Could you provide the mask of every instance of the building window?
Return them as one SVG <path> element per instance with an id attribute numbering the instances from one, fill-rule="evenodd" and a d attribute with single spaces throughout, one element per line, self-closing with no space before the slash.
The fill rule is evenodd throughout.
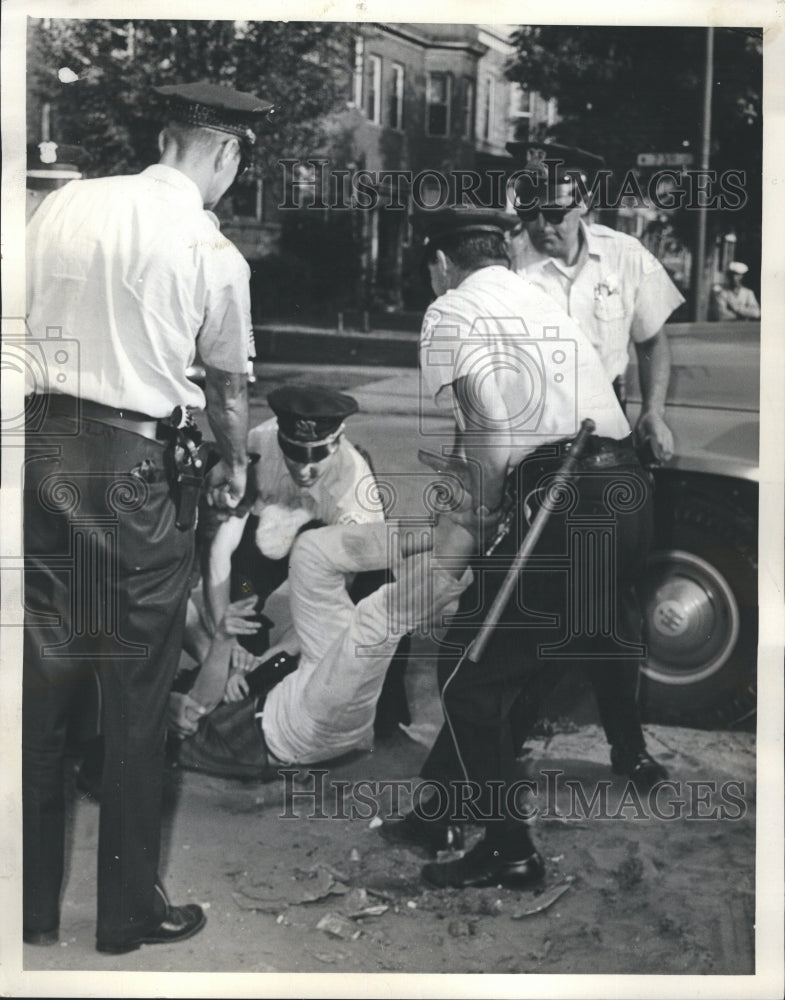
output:
<path id="1" fill-rule="evenodd" d="M 354 46 L 353 88 L 353 103 L 355 107 L 362 108 L 363 86 L 364 46 L 364 39 L 360 36 L 356 36 Z"/>
<path id="2" fill-rule="evenodd" d="M 512 84 L 510 90 L 510 118 L 516 120 L 524 119 L 527 120 L 531 119 L 534 113 L 535 96 L 534 93 L 521 87 L 519 84 Z"/>
<path id="3" fill-rule="evenodd" d="M 450 75 L 443 72 L 433 72 L 428 74 L 426 91 L 427 113 L 426 129 L 429 136 L 447 136 L 449 129 L 450 107 Z"/>
<path id="4" fill-rule="evenodd" d="M 392 82 L 390 97 L 390 105 L 389 124 L 393 129 L 400 130 L 403 128 L 404 75 L 404 68 L 401 64 L 393 63 L 392 68 Z"/>
<path id="5" fill-rule="evenodd" d="M 472 138 L 474 134 L 474 84 L 473 80 L 466 78 L 464 82 L 464 113 L 463 136 L 467 138 Z"/>
<path id="6" fill-rule="evenodd" d="M 493 134 L 494 124 L 495 79 L 489 75 L 485 79 L 485 89 L 480 131 L 480 138 L 487 142 L 490 141 Z"/>
<path id="7" fill-rule="evenodd" d="M 250 183 L 238 183 L 232 187 L 231 201 L 232 215 L 236 220 L 263 222 L 264 218 L 263 182 L 260 178 Z"/>
<path id="8" fill-rule="evenodd" d="M 381 123 L 381 96 L 382 62 L 381 57 L 376 55 L 369 55 L 368 60 L 368 86 L 367 115 L 370 121 L 377 124 Z"/>

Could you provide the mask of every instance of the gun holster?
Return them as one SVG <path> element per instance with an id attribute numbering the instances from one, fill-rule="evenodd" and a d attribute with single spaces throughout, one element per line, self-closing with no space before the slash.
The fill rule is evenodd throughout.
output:
<path id="1" fill-rule="evenodd" d="M 202 436 L 192 417 L 180 407 L 176 407 L 169 420 L 159 421 L 159 436 L 169 440 L 173 447 L 173 458 L 175 474 L 174 493 L 176 508 L 176 527 L 183 531 L 192 529 L 195 525 L 199 498 L 202 490 L 206 466 L 204 457 L 199 447 Z"/>

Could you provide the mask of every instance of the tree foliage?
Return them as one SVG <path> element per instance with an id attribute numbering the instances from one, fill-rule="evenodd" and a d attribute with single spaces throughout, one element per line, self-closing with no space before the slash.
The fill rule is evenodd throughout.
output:
<path id="1" fill-rule="evenodd" d="M 516 54 L 509 68 L 510 78 L 548 98 L 557 98 L 561 119 L 548 133 L 556 140 L 580 146 L 603 155 L 619 181 L 636 163 L 637 155 L 644 152 L 692 152 L 696 169 L 699 165 L 706 30 L 701 28 L 578 26 L 522 26 L 513 37 Z M 714 32 L 714 58 L 710 168 L 720 171 L 731 169 L 746 171 L 747 204 L 743 212 L 712 213 L 712 228 L 734 229 L 748 241 L 747 258 L 760 234 L 762 147 L 762 31 L 755 29 L 716 28 Z"/>
<path id="2" fill-rule="evenodd" d="M 321 120 L 344 99 L 350 65 L 349 27 L 337 22 L 213 21 L 136 20 L 132 21 L 47 19 L 31 22 L 29 42 L 29 85 L 33 115 L 44 101 L 51 104 L 53 140 L 81 146 L 89 158 L 85 171 L 89 176 L 137 171 L 157 158 L 156 137 L 161 125 L 155 114 L 151 86 L 206 80 L 254 93 L 280 104 L 284 111 L 273 133 L 259 141 L 258 170 L 271 176 L 278 157 L 307 155 L 321 142 Z M 30 142 L 40 139 L 39 121 L 29 121 Z"/>

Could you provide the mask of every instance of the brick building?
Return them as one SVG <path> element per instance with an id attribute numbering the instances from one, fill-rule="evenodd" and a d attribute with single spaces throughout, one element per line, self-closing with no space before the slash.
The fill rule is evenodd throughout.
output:
<path id="1" fill-rule="evenodd" d="M 512 25 L 377 23 L 356 23 L 351 50 L 347 55 L 346 106 L 327 121 L 324 149 L 304 152 L 300 160 L 231 199 L 224 205 L 224 225 L 253 264 L 259 313 L 296 306 L 299 311 L 419 309 L 427 297 L 416 250 L 412 247 L 409 216 L 413 203 L 438 204 L 462 197 L 453 187 L 456 171 L 464 171 L 463 188 L 483 204 L 503 203 L 504 175 L 511 167 L 504 143 L 556 120 L 555 103 L 524 91 L 505 77 L 505 67 L 514 50 L 508 41 Z M 352 179 L 364 181 L 364 191 L 354 188 Z M 298 273 L 293 287 L 290 268 Z"/>

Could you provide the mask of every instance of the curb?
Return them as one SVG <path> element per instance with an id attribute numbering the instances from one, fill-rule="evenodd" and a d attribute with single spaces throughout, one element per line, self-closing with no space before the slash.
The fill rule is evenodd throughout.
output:
<path id="1" fill-rule="evenodd" d="M 300 363 L 304 361 L 314 363 L 393 367 L 417 367 L 419 333 L 403 331 L 340 332 L 332 329 L 300 326 L 266 326 L 256 325 L 253 330 L 257 361 Z"/>

